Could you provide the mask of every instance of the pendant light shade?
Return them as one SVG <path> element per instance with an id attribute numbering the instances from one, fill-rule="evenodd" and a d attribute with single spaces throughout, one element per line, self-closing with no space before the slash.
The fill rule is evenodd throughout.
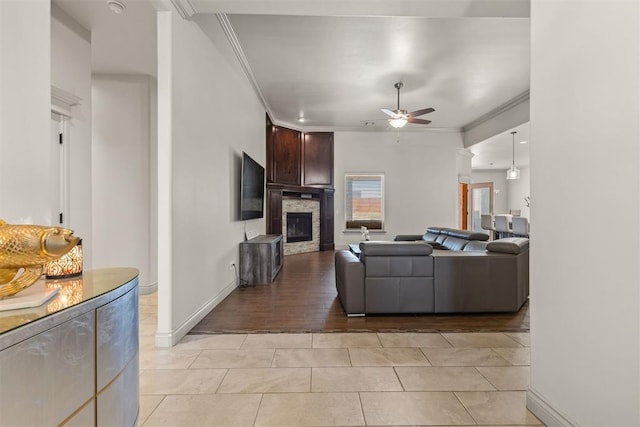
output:
<path id="1" fill-rule="evenodd" d="M 511 168 L 507 170 L 507 174 L 506 178 L 507 180 L 511 180 L 520 179 L 520 170 L 515 167 L 515 137 L 516 131 L 511 131 L 512 137 L 512 164 Z"/>

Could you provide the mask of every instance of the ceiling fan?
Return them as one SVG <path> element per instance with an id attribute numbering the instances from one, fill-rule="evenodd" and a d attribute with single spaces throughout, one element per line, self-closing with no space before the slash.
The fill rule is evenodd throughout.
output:
<path id="1" fill-rule="evenodd" d="M 408 123 L 421 124 L 428 124 L 432 122 L 429 120 L 415 118 L 416 117 L 436 111 L 432 108 L 427 108 L 411 112 L 410 113 L 405 110 L 400 109 L 400 90 L 403 86 L 403 82 L 398 82 L 393 85 L 397 90 L 397 110 L 381 109 L 381 111 L 390 116 L 389 123 L 393 128 L 400 128 Z"/>

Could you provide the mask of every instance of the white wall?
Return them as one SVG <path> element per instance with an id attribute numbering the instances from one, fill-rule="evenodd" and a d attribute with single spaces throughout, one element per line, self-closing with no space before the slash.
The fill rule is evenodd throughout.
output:
<path id="1" fill-rule="evenodd" d="M 505 180 L 507 184 L 507 206 L 506 211 L 517 209 L 521 210 L 521 215 L 530 219 L 530 212 L 529 207 L 526 206 L 524 198 L 530 195 L 530 167 L 524 167 L 520 169 L 520 179 L 516 180 Z"/>
<path id="2" fill-rule="evenodd" d="M 537 172 L 531 175 L 532 221 L 531 256 L 531 382 L 527 405 L 549 425 L 640 426 L 640 271 L 640 166 L 639 3 L 635 1 L 557 1 L 533 0 L 532 4 L 531 167 Z M 594 241 L 593 227 L 605 226 L 604 243 Z"/>
<path id="3" fill-rule="evenodd" d="M 472 183 L 482 183 L 493 182 L 494 186 L 493 205 L 493 214 L 501 214 L 508 213 L 508 193 L 509 189 L 506 178 L 506 171 L 502 170 L 493 170 L 489 171 L 483 170 L 474 170 L 471 175 Z"/>
<path id="4" fill-rule="evenodd" d="M 344 191 L 344 174 L 352 172 L 385 173 L 385 234 L 371 234 L 371 240 L 392 240 L 396 234 L 422 234 L 428 226 L 457 227 L 457 194 L 458 190 L 457 149 L 463 147 L 460 133 L 430 132 L 400 132 L 400 142 L 396 132 L 334 132 L 334 156 L 335 218 L 334 235 L 336 247 L 341 248 L 361 240 L 360 233 L 345 234 Z"/>
<path id="5" fill-rule="evenodd" d="M 152 194 L 158 190 L 152 186 L 151 173 L 155 160 L 150 157 L 156 143 L 151 134 L 151 111 L 157 108 L 152 102 L 152 95 L 156 90 L 154 80 L 148 76 L 126 75 L 94 75 L 92 86 L 94 107 L 93 138 L 93 212 L 94 234 L 94 267 L 99 268 L 128 266 L 137 268 L 140 272 L 139 278 L 141 291 L 145 292 L 156 287 L 157 274 L 152 268 L 152 261 L 157 255 L 157 248 L 151 245 L 152 236 L 156 234 L 156 229 L 152 228 L 150 218 L 157 208 L 151 204 Z"/>
<path id="6" fill-rule="evenodd" d="M 78 105 L 72 106 L 64 143 L 69 156 L 69 210 L 65 212 L 66 218 L 65 223 L 75 234 L 83 239 L 83 260 L 85 269 L 92 268 L 93 249 L 92 224 L 91 158 L 92 154 L 91 140 L 92 114 L 91 81 L 91 52 L 90 33 L 53 4 L 51 22 L 51 84 L 81 99 Z M 55 161 L 58 154 L 54 153 Z"/>
<path id="7" fill-rule="evenodd" d="M 33 0 L 29 1 L 0 1 L 0 218 L 10 223 L 31 222 L 40 223 L 49 218 L 48 190 L 47 186 L 50 181 L 50 117 L 51 101 L 50 94 L 51 72 L 50 54 L 51 36 L 50 0 Z"/>
<path id="8" fill-rule="evenodd" d="M 244 74 L 214 15 L 186 22 L 174 12 L 159 12 L 158 27 L 158 49 L 159 159 L 158 166 L 159 182 L 159 316 L 156 342 L 160 347 L 173 345 L 236 286 L 234 272 L 228 268 L 230 260 L 238 264 L 238 245 L 243 239 L 244 224 L 237 219 L 241 154 L 243 150 L 265 166 L 265 111 Z M 265 220 L 250 221 L 247 227 L 265 233 Z"/>

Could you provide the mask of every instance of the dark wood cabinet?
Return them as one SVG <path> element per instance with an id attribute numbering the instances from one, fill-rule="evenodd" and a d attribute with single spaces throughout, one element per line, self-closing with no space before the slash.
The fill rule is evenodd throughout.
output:
<path id="1" fill-rule="evenodd" d="M 300 185 L 301 169 L 301 143 L 300 132 L 285 128 L 276 126 L 272 140 L 272 172 L 273 182 L 294 185 Z"/>
<path id="2" fill-rule="evenodd" d="M 334 189 L 324 189 L 322 195 L 320 206 L 320 250 L 334 250 Z"/>
<path id="3" fill-rule="evenodd" d="M 303 160 L 302 165 L 303 169 L 302 186 L 320 186 L 333 187 L 333 133 L 323 132 L 310 132 L 302 134 L 302 150 Z"/>
<path id="4" fill-rule="evenodd" d="M 283 234 L 282 205 L 283 191 L 290 197 L 297 194 L 301 197 L 311 195 L 320 199 L 320 250 L 334 250 L 334 204 L 333 200 L 334 146 L 334 134 L 330 132 L 302 132 L 275 125 L 267 117 L 266 132 L 267 218 L 267 234 Z"/>
<path id="5" fill-rule="evenodd" d="M 334 136 L 332 132 L 302 132 L 274 125 L 268 122 L 267 127 L 266 149 L 267 159 L 267 183 L 290 185 L 305 187 L 318 187 L 333 188 L 333 161 L 334 155 L 333 140 Z"/>
<path id="6" fill-rule="evenodd" d="M 282 190 L 280 189 L 267 188 L 267 201 L 268 205 L 267 214 L 267 234 L 282 234 Z"/>

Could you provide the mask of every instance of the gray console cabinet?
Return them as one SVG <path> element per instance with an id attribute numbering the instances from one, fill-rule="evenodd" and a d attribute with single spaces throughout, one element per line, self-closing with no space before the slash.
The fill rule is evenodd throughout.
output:
<path id="1" fill-rule="evenodd" d="M 240 244 L 240 279 L 241 283 L 252 284 L 265 284 L 272 283 L 282 266 L 283 262 L 283 250 L 282 235 L 262 235 L 241 243 Z"/>

